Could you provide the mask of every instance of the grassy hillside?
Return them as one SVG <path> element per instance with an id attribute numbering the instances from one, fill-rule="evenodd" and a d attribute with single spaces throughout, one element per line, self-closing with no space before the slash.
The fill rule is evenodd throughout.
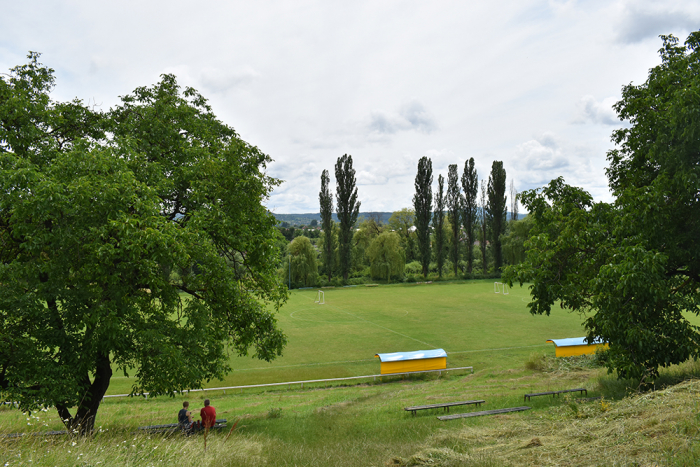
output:
<path id="1" fill-rule="evenodd" d="M 599 465 L 697 465 L 700 460 L 700 379 L 700 363 L 694 362 L 664 370 L 656 392 L 637 393 L 635 381 L 619 381 L 598 366 L 595 358 L 554 359 L 552 344 L 544 344 L 545 338 L 581 336 L 580 317 L 557 311 L 550 317 L 533 317 L 526 312 L 526 289 L 514 289 L 509 296 L 494 295 L 492 282 L 478 281 L 461 283 L 363 288 L 325 289 L 326 306 L 314 304 L 315 290 L 296 291 L 278 317 L 290 340 L 285 357 L 269 365 L 247 358 L 232 357 L 236 370 L 225 382 L 211 382 L 213 386 L 379 373 L 374 353 L 442 347 L 448 352 L 448 367 L 471 365 L 475 371 L 407 378 L 387 376 L 375 382 L 255 389 L 199 392 L 168 398 L 105 398 L 95 425 L 100 428 L 91 440 L 41 434 L 63 428 L 54 410 L 24 415 L 8 406 L 0 406 L 0 434 L 27 433 L 23 437 L 3 438 L 0 465 L 7 466 L 153 466 L 157 465 L 250 466 L 267 465 L 336 466 L 436 465 L 445 466 Z M 228 441 L 225 433 L 211 433 L 205 453 L 203 436 L 190 437 L 150 435 L 135 431 L 138 426 L 173 423 L 184 399 L 198 410 L 204 397 L 210 398 L 220 417 L 240 422 Z M 459 407 L 453 413 L 528 405 L 530 411 L 442 422 L 435 417 L 443 411 L 424 411 L 415 416 L 403 410 L 406 406 L 483 398 L 487 402 L 479 408 Z M 578 396 L 540 397 L 524 402 L 524 393 L 571 388 L 588 388 L 588 397 L 603 396 L 603 400 L 577 401 Z M 121 378 L 112 392 L 129 389 L 129 381 Z"/>
<path id="2" fill-rule="evenodd" d="M 138 425 L 173 422 L 184 397 L 172 399 L 113 399 L 104 401 L 98 422 L 100 431 L 90 440 L 38 436 L 4 439 L 0 457 L 0 466 L 87 466 L 107 465 L 130 466 L 180 465 L 229 466 L 295 465 L 304 466 L 370 466 L 403 465 L 473 466 L 570 465 L 695 465 L 700 459 L 699 431 L 700 381 L 691 379 L 655 392 L 637 394 L 595 367 L 591 359 L 556 360 L 537 352 L 513 367 L 495 365 L 471 374 L 437 378 L 398 380 L 389 383 L 268 391 L 250 391 L 209 394 L 220 416 L 240 423 L 228 441 L 225 433 L 211 433 L 205 453 L 203 437 L 162 436 L 133 433 Z M 590 396 L 602 395 L 605 399 L 577 402 L 576 397 L 539 397 L 526 404 L 533 409 L 524 412 L 443 422 L 436 418 L 442 411 L 425 411 L 413 416 L 402 408 L 410 405 L 482 398 L 487 401 L 479 410 L 524 405 L 522 394 L 537 390 L 579 387 L 588 387 Z M 24 415 L 6 407 L 0 408 L 0 431 L 36 433 L 60 427 L 53 412 Z M 665 372 L 667 382 L 675 382 L 700 373 L 697 363 Z M 187 397 L 195 408 L 201 407 L 202 394 Z M 503 361 L 503 354 L 495 353 L 494 361 Z M 453 412 L 477 410 L 463 407 Z"/>

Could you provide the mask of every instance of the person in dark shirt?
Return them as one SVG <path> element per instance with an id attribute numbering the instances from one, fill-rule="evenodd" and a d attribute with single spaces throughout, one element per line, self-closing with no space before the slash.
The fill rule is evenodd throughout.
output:
<path id="1" fill-rule="evenodd" d="M 205 429 L 210 428 L 215 424 L 216 420 L 216 411 L 214 407 L 210 405 L 210 400 L 205 398 L 204 403 L 204 407 L 200 410 L 200 414 L 202 419 L 202 425 Z"/>
<path id="2" fill-rule="evenodd" d="M 192 413 L 189 409 L 189 402 L 183 402 L 183 407 L 178 413 L 178 423 L 182 429 L 187 431 L 191 429 L 193 424 Z"/>

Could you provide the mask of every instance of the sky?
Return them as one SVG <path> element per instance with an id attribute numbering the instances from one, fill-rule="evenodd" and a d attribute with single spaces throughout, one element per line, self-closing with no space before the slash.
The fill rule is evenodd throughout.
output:
<path id="1" fill-rule="evenodd" d="M 34 0 L 0 0 L 0 73 L 25 62 L 28 51 L 41 52 L 41 62 L 55 70 L 54 100 L 80 99 L 106 111 L 137 87 L 154 85 L 163 73 L 176 74 L 179 85 L 193 87 L 206 97 L 218 117 L 273 159 L 266 173 L 284 181 L 264 203 L 275 213 L 318 213 L 321 171 L 328 170 L 335 188 L 334 165 L 344 153 L 352 156 L 362 211 L 393 211 L 411 206 L 418 160 L 424 156 L 431 158 L 435 183 L 440 173 L 446 178 L 449 164 L 457 164 L 460 175 L 468 158 L 474 158 L 480 180 L 487 179 L 493 161 L 502 161 L 510 183 L 519 191 L 541 187 L 560 175 L 567 183 L 585 188 L 597 201 L 611 201 L 605 174 L 606 152 L 612 148 L 611 131 L 624 125 L 613 110 L 624 85 L 645 83 L 649 69 L 659 64 L 660 34 L 672 34 L 683 41 L 691 31 L 700 29 L 700 1 L 632 1 L 628 0 L 550 1 L 526 0 L 485 2 L 413 1 L 180 1 L 124 0 L 117 2 Z"/>

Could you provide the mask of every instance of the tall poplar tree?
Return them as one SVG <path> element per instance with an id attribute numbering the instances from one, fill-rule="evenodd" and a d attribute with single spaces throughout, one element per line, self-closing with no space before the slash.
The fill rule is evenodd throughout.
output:
<path id="1" fill-rule="evenodd" d="M 352 164 L 352 157 L 346 154 L 338 158 L 335 168 L 336 182 L 337 186 L 336 193 L 336 200 L 337 214 L 340 224 L 339 247 L 339 253 L 340 269 L 344 279 L 347 280 L 351 266 L 351 256 L 353 232 L 352 229 L 357 219 L 359 213 L 360 203 L 357 199 L 358 195 L 356 186 L 355 171 Z"/>
<path id="2" fill-rule="evenodd" d="M 492 242 L 494 255 L 494 267 L 496 272 L 500 272 L 503 260 L 500 235 L 505 232 L 507 211 L 507 197 L 505 196 L 506 188 L 506 172 L 501 161 L 493 161 L 492 168 L 489 178 L 487 195 L 488 199 L 487 212 L 491 227 Z"/>
<path id="3" fill-rule="evenodd" d="M 509 191 L 510 192 L 511 218 L 512 221 L 518 221 L 518 193 L 516 189 L 514 184 L 514 180 L 511 179 Z"/>
<path id="4" fill-rule="evenodd" d="M 481 186 L 479 204 L 479 216 L 480 238 L 480 246 L 482 258 L 483 273 L 487 275 L 488 269 L 488 261 L 486 253 L 487 245 L 488 219 L 487 210 L 486 181 L 482 179 L 481 182 Z"/>
<path id="5" fill-rule="evenodd" d="M 477 212 L 478 210 L 477 199 L 479 188 L 477 171 L 475 167 L 474 158 L 470 158 L 465 164 L 464 170 L 461 181 L 464 193 L 463 200 L 463 207 L 462 220 L 464 229 L 466 233 L 467 249 L 467 264 L 468 270 L 471 274 L 474 258 L 473 247 L 475 239 L 475 228 L 477 220 Z"/>
<path id="6" fill-rule="evenodd" d="M 436 259 L 439 278 L 442 277 L 442 270 L 444 263 L 444 218 L 445 202 L 446 200 L 444 194 L 444 177 L 439 174 L 438 181 L 438 189 L 435 200 L 435 208 L 433 214 L 433 223 L 436 253 Z"/>
<path id="7" fill-rule="evenodd" d="M 333 222 L 332 218 L 333 208 L 333 198 L 329 186 L 329 174 L 327 170 L 323 170 L 321 177 L 321 190 L 319 194 L 320 211 L 323 233 L 323 249 L 322 256 L 324 265 L 326 269 L 329 282 L 332 276 L 334 251 L 333 238 Z"/>
<path id="8" fill-rule="evenodd" d="M 420 260 L 424 277 L 427 277 L 431 257 L 430 238 L 430 227 L 432 203 L 432 184 L 433 180 L 431 159 L 425 156 L 419 160 L 416 178 L 414 183 L 416 192 L 413 198 L 416 231 L 420 255 Z"/>
<path id="9" fill-rule="evenodd" d="M 460 229 L 461 225 L 460 221 L 461 207 L 461 192 L 459 182 L 459 176 L 456 163 L 448 166 L 448 183 L 446 199 L 446 204 L 448 212 L 448 217 L 452 226 L 452 239 L 450 247 L 450 259 L 453 264 L 453 271 L 456 277 L 459 269 L 460 251 Z"/>

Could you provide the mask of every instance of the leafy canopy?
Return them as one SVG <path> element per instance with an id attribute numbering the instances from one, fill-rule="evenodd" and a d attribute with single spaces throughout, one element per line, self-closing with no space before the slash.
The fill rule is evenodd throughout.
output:
<path id="1" fill-rule="evenodd" d="M 49 95 L 54 83 L 53 71 L 38 62 L 38 54 L 30 54 L 30 62 L 0 77 L 0 398 L 18 402 L 23 411 L 54 405 L 67 426 L 89 433 L 102 397 L 108 389 L 113 370 L 136 372 L 132 392 L 160 395 L 197 387 L 230 371 L 228 350 L 244 355 L 252 348 L 256 357 L 269 361 L 280 354 L 286 340 L 264 303 L 282 304 L 287 293 L 276 277 L 275 221 L 261 203 L 279 182 L 263 174 L 270 158 L 238 138 L 234 130 L 216 119 L 204 98 L 191 88 L 180 89 L 172 75 L 166 75 L 153 87 L 138 88 L 109 113 L 94 112 L 77 100 L 70 103 L 53 102 Z"/>
<path id="2" fill-rule="evenodd" d="M 618 371 L 619 377 L 654 379 L 659 368 L 700 356 L 700 337 L 697 327 L 689 324 L 687 313 L 700 314 L 700 215 L 700 39 L 700 32 L 693 32 L 682 47 L 673 36 L 662 36 L 661 64 L 651 69 L 645 84 L 624 86 L 621 100 L 614 106 L 620 117 L 631 124 L 612 133 L 617 148 L 608 153 L 608 177 L 615 200 L 612 204 L 594 203 L 590 195 L 581 189 L 568 186 L 560 179 L 554 180 L 545 188 L 523 193 L 522 200 L 533 218 L 527 261 L 507 271 L 508 281 L 531 282 L 532 301 L 529 306 L 532 313 L 548 314 L 556 301 L 563 308 L 584 314 L 588 338 L 601 337 L 610 343 L 609 369 Z"/>

